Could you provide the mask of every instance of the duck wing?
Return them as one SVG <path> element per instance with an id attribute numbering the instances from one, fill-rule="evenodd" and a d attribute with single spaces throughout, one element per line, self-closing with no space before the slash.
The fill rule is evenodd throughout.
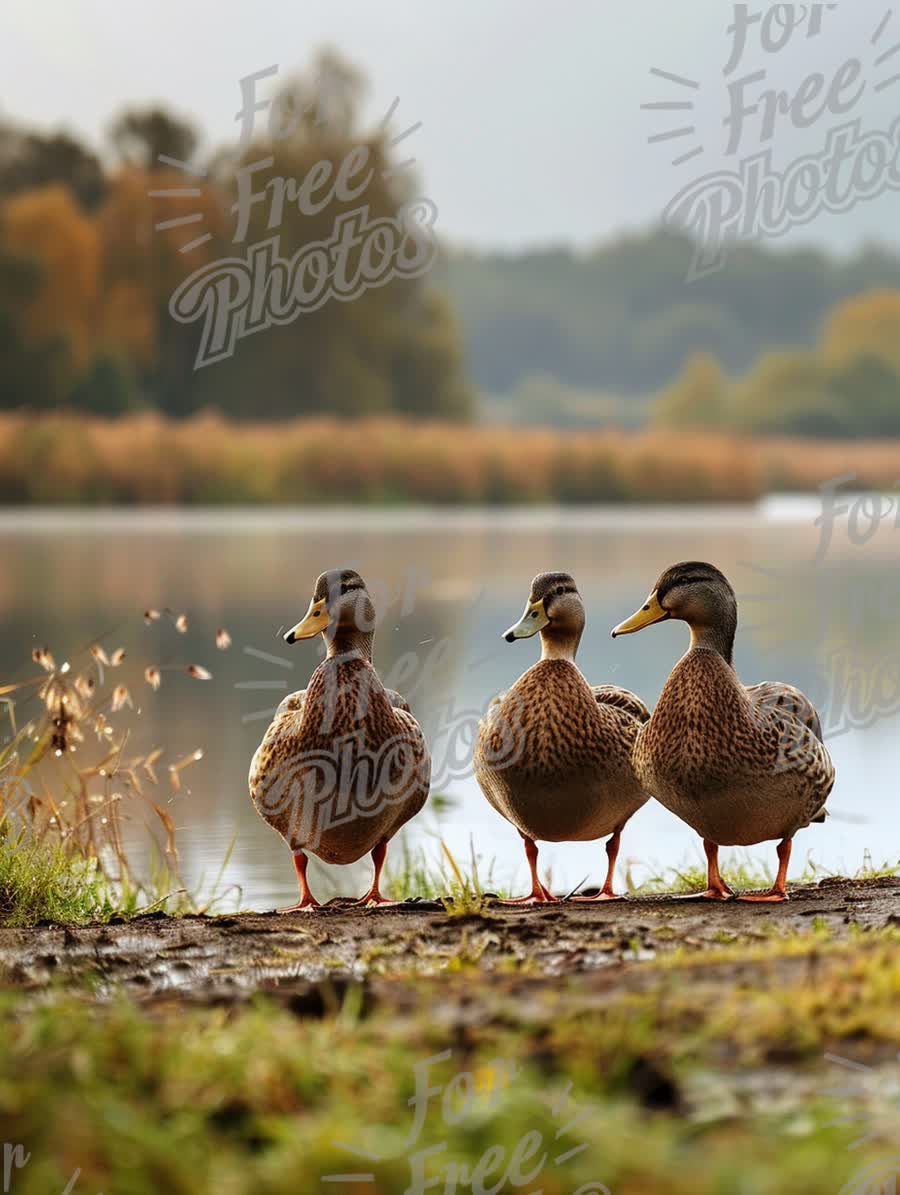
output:
<path id="1" fill-rule="evenodd" d="M 636 718 L 642 723 L 649 722 L 651 715 L 649 709 L 634 693 L 619 687 L 611 685 L 590 686 L 594 697 L 598 704 L 611 706 L 624 710 Z"/>
<path id="2" fill-rule="evenodd" d="M 411 707 L 404 697 L 398 692 L 392 689 L 385 687 L 384 691 L 393 708 L 411 714 Z"/>
<path id="3" fill-rule="evenodd" d="M 290 740 L 295 737 L 301 724 L 306 695 L 306 690 L 300 690 L 286 696 L 280 703 L 259 747 L 254 754 L 250 767 L 249 780 L 251 795 L 256 799 L 261 778 L 266 775 L 266 768 L 274 753 L 283 755 L 294 746 Z"/>
<path id="4" fill-rule="evenodd" d="M 764 682 L 744 688 L 761 723 L 773 725 L 779 737 L 779 753 L 782 766 L 801 769 L 807 773 L 817 807 L 810 821 L 822 823 L 826 817 L 825 803 L 833 785 L 835 776 L 833 764 L 825 746 L 820 717 L 814 705 L 804 693 L 792 685 L 782 682 Z"/>
<path id="5" fill-rule="evenodd" d="M 824 742 L 823 734 L 819 715 L 813 703 L 797 687 L 781 682 L 763 682 L 752 686 L 746 686 L 746 691 L 752 703 L 760 710 L 770 710 L 779 711 L 782 716 L 795 719 L 814 733 L 820 742 Z"/>

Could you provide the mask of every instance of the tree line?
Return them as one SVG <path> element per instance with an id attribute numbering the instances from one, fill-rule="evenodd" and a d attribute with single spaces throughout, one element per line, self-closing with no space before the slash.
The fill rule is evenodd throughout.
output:
<path id="1" fill-rule="evenodd" d="M 535 379 L 551 380 L 571 392 L 647 397 L 669 386 L 693 354 L 709 354 L 729 376 L 745 375 L 765 353 L 815 347 L 833 309 L 852 297 L 879 290 L 900 290 L 900 257 L 873 247 L 844 262 L 812 249 L 777 250 L 755 245 L 733 248 L 723 270 L 687 284 L 686 279 L 694 249 L 689 236 L 670 229 L 657 229 L 643 234 L 628 236 L 585 253 L 560 248 L 510 254 L 449 253 L 441 281 L 462 321 L 472 376 L 478 387 L 493 395 L 512 395 Z"/>
<path id="2" fill-rule="evenodd" d="M 488 421 L 636 427 L 654 420 L 665 426 L 821 436 L 900 435 L 900 314 L 900 257 L 873 248 L 842 262 L 814 250 L 733 249 L 723 271 L 685 283 L 694 247 L 687 236 L 666 228 L 624 237 L 583 254 L 564 248 L 506 254 L 443 250 L 438 269 L 418 277 L 395 276 L 346 302 L 335 298 L 235 343 L 223 361 L 196 369 L 201 326 L 172 318 L 169 302 L 188 280 L 277 233 L 281 259 L 327 242 L 342 218 L 364 202 L 372 223 L 386 225 L 416 193 L 415 180 L 400 168 L 409 146 L 392 151 L 387 128 L 364 129 L 359 111 L 365 80 L 337 56 L 325 54 L 271 95 L 283 127 L 277 130 L 260 120 L 248 138 L 202 154 L 199 131 L 189 121 L 162 109 L 126 110 L 111 122 L 101 154 L 64 132 L 43 133 L 0 122 L 0 408 L 116 415 L 145 410 L 181 417 L 211 408 L 235 418 L 391 415 L 466 420 L 479 411 Z M 362 199 L 334 190 L 322 205 L 295 202 L 300 182 L 335 176 L 362 150 L 371 171 Z M 267 199 L 241 208 L 239 179 L 243 176 Z M 366 248 L 351 248 L 348 270 L 363 270 Z M 236 224 L 247 223 L 236 245 Z"/>
<path id="3" fill-rule="evenodd" d="M 392 219 L 413 193 L 414 183 L 395 166 L 387 129 L 364 130 L 359 117 L 363 78 L 334 55 L 322 54 L 309 73 L 291 79 L 274 97 L 289 133 L 261 124 L 251 139 L 198 156 L 199 133 L 189 122 L 161 109 L 125 111 L 111 123 L 103 158 L 68 133 L 42 134 L 7 122 L 0 125 L 0 351 L 5 366 L 0 381 L 0 409 L 80 410 L 112 416 L 144 408 L 182 417 L 211 406 L 234 417 L 271 418 L 313 413 L 348 415 L 397 414 L 458 419 L 470 417 L 474 399 L 465 374 L 460 336 L 447 299 L 423 277 L 395 277 L 349 302 L 332 301 L 237 343 L 232 356 L 206 368 L 195 369 L 199 327 L 172 319 L 168 303 L 178 287 L 205 267 L 245 252 L 247 246 L 277 234 L 280 257 L 286 259 L 314 242 L 326 241 L 340 216 L 363 202 L 374 225 Z M 267 169 L 252 174 L 255 191 L 286 179 L 288 196 L 307 178 L 334 177 L 357 148 L 371 166 L 369 185 L 355 203 L 336 195 L 314 212 L 286 201 L 273 228 L 272 213 L 262 202 L 250 206 L 243 242 L 234 244 L 240 168 L 268 159 Z M 358 270 L 362 246 L 351 247 Z"/>

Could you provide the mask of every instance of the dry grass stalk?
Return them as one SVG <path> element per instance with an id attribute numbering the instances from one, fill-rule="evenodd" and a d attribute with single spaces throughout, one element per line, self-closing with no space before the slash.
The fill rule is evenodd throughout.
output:
<path id="1" fill-rule="evenodd" d="M 63 848 L 71 857 L 92 860 L 109 881 L 134 889 L 143 887 L 126 850 L 125 826 L 141 820 L 156 844 L 156 831 L 162 830 L 162 853 L 170 874 L 178 879 L 178 856 L 174 823 L 164 803 L 157 767 L 163 767 L 173 793 L 181 790 L 183 770 L 203 757 L 200 748 L 170 765 L 161 764 L 163 749 L 159 746 L 143 754 L 128 753 L 133 720 L 140 716 L 127 683 L 118 676 L 126 658 L 124 648 L 108 649 L 99 639 L 59 665 L 48 647 L 35 648 L 31 657 L 40 674 L 24 681 L 0 687 L 10 728 L 9 739 L 0 750 L 0 834 L 18 835 L 24 831 L 30 842 Z M 152 690 L 159 689 L 162 667 L 151 664 L 138 673 Z M 211 674 L 199 664 L 169 666 L 196 679 L 210 679 Z"/>

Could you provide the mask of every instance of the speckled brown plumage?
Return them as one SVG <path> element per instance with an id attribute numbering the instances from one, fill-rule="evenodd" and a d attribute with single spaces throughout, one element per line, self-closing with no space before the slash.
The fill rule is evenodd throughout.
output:
<path id="1" fill-rule="evenodd" d="M 711 565 L 691 561 L 666 570 L 653 591 L 665 616 L 685 619 L 692 628 L 692 648 L 673 668 L 650 719 L 637 737 L 634 753 L 635 772 L 658 800 L 710 842 L 719 845 L 749 845 L 772 839 L 788 839 L 820 816 L 834 783 L 834 767 L 822 740 L 818 713 L 806 697 L 793 686 L 771 681 L 745 688 L 731 663 L 737 613 L 733 590 L 721 573 Z"/>
<path id="2" fill-rule="evenodd" d="M 494 700 L 481 724 L 475 756 L 475 774 L 488 801 L 528 839 L 550 841 L 593 840 L 618 831 L 647 798 L 634 773 L 630 755 L 640 727 L 650 714 L 637 696 L 614 686 L 590 686 L 574 661 L 584 622 L 584 608 L 572 578 L 566 573 L 539 574 L 532 584 L 529 605 L 519 625 L 526 634 L 534 608 L 548 619 L 540 631 L 543 658 L 521 676 L 511 689 Z"/>
<path id="3" fill-rule="evenodd" d="M 650 720 L 636 740 L 635 770 L 658 800 L 707 839 L 719 845 L 749 845 L 772 839 L 788 838 L 815 819 L 824 806 L 833 784 L 835 774 L 827 751 L 808 722 L 795 715 L 789 687 L 772 683 L 747 689 L 739 681 L 733 669 L 717 652 L 695 647 L 673 669 Z"/>
<path id="4" fill-rule="evenodd" d="M 329 642 L 327 658 L 315 669 L 307 687 L 282 701 L 250 766 L 250 792 L 257 810 L 294 851 L 309 851 L 328 863 L 351 864 L 390 838 L 422 808 L 429 792 L 431 760 L 421 729 L 402 696 L 384 687 L 371 662 L 373 609 L 358 574 L 347 571 L 321 575 L 312 602 L 335 597 L 329 613 L 337 612 L 338 628 Z"/>

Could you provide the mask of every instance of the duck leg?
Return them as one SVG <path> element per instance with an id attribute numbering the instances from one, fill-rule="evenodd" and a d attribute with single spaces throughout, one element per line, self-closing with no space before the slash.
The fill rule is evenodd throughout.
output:
<path id="1" fill-rule="evenodd" d="M 298 879 L 300 895 L 300 899 L 298 903 L 292 906 L 279 909 L 278 913 L 289 913 L 297 911 L 306 911 L 321 907 L 318 901 L 313 897 L 309 888 L 306 875 L 307 871 L 308 861 L 306 854 L 302 851 L 296 851 L 293 855 L 294 864 Z"/>
<path id="2" fill-rule="evenodd" d="M 606 843 L 606 851 L 608 862 L 607 874 L 603 887 L 596 896 L 579 896 L 573 898 L 576 900 L 586 902 L 597 902 L 622 899 L 622 897 L 616 894 L 613 887 L 614 873 L 621 840 L 621 828 L 618 828 Z"/>
<path id="3" fill-rule="evenodd" d="M 777 848 L 779 863 L 778 873 L 772 889 L 767 893 L 749 894 L 738 897 L 740 901 L 759 903 L 781 903 L 788 899 L 786 887 L 788 867 L 791 855 L 792 840 L 788 838 L 780 842 Z"/>
<path id="4" fill-rule="evenodd" d="M 368 892 L 357 902 L 357 906 L 382 907 L 399 903 L 384 898 L 380 892 L 380 879 L 387 852 L 387 840 L 377 844 L 371 852 L 374 868 L 374 876 L 372 885 Z"/>
<path id="5" fill-rule="evenodd" d="M 516 905 L 548 903 L 556 903 L 558 898 L 553 895 L 540 880 L 537 871 L 538 848 L 533 840 L 525 835 L 521 835 L 524 843 L 526 856 L 530 868 L 532 880 L 532 890 L 530 895 L 520 898 L 502 900 L 501 904 Z"/>
<path id="6" fill-rule="evenodd" d="M 704 839 L 703 843 L 707 861 L 708 881 L 707 890 L 701 893 L 677 897 L 676 899 L 687 900 L 695 900 L 702 899 L 714 901 L 726 901 L 734 898 L 734 893 L 725 882 L 720 873 L 718 863 L 718 845 L 709 840 Z"/>
<path id="7" fill-rule="evenodd" d="M 707 860 L 708 870 L 708 890 L 703 894 L 704 898 L 721 901 L 730 899 L 735 895 L 725 882 L 721 875 L 718 864 L 718 845 L 708 840 L 704 840 L 704 848 Z"/>

